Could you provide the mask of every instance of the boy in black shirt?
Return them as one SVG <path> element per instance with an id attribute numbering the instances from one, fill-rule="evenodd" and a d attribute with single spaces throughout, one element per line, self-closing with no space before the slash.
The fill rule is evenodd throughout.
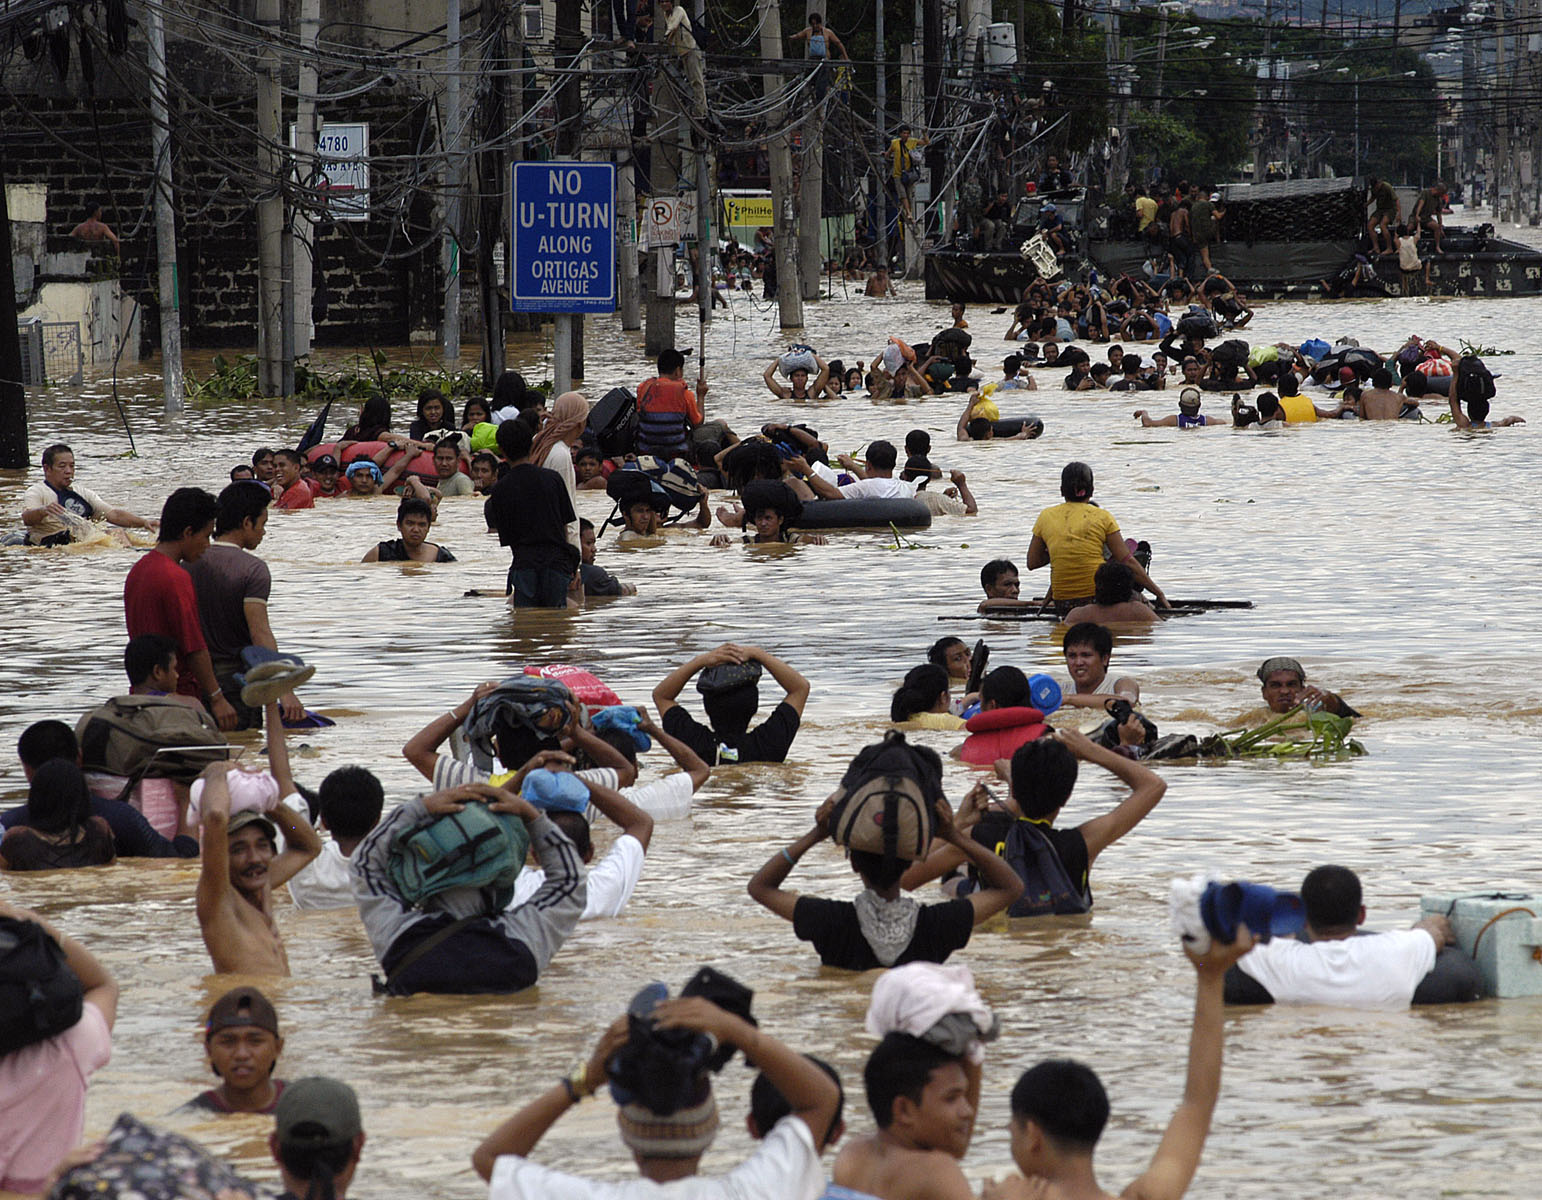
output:
<path id="1" fill-rule="evenodd" d="M 980 873 L 984 885 L 971 896 L 924 905 L 901 895 L 901 876 L 910 864 L 906 860 L 858 850 L 850 851 L 851 868 L 861 877 L 865 890 L 853 901 L 838 901 L 806 896 L 780 888 L 798 859 L 828 836 L 835 795 L 821 804 L 811 830 L 784 850 L 779 850 L 754 876 L 747 887 L 752 898 L 792 924 L 797 939 L 814 943 L 822 964 L 859 971 L 920 961 L 940 963 L 968 943 L 974 927 L 1010 906 L 1022 893 L 1023 883 L 1004 860 L 959 828 L 945 797 L 937 795 L 934 844 L 949 846 Z"/>
<path id="2" fill-rule="evenodd" d="M 530 429 L 522 420 L 510 420 L 498 425 L 497 442 L 511 468 L 494 486 L 485 507 L 490 525 L 498 531 L 500 544 L 510 547 L 513 555 L 506 588 L 516 607 L 563 608 L 569 606 L 569 589 L 580 563 L 580 550 L 567 541 L 566 526 L 577 518 L 561 475 L 528 461 L 533 439 Z"/>
<path id="3" fill-rule="evenodd" d="M 683 741 L 711 767 L 720 763 L 783 762 L 800 726 L 802 712 L 810 691 L 809 681 L 786 663 L 759 647 L 728 643 L 692 659 L 675 670 L 653 690 L 653 700 L 665 732 Z M 704 692 L 704 707 L 710 726 L 696 721 L 678 702 L 678 696 L 690 679 L 708 667 L 759 662 L 786 694 L 767 719 L 753 730 L 748 727 L 759 705 L 758 686 L 752 682 L 728 691 Z"/>

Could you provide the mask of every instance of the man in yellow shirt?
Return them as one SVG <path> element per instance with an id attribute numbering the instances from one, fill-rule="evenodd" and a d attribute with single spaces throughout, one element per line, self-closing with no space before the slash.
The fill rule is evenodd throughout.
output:
<path id="1" fill-rule="evenodd" d="M 1158 207 L 1157 201 L 1149 195 L 1148 189 L 1141 185 L 1137 185 L 1134 205 L 1138 218 L 1138 232 L 1143 234 L 1155 219 Z"/>
<path id="2" fill-rule="evenodd" d="M 913 222 L 912 200 L 914 184 L 919 176 L 919 166 L 915 158 L 915 150 L 929 145 L 929 138 L 923 137 L 919 139 L 912 136 L 911 127 L 905 123 L 898 128 L 896 137 L 892 139 L 889 148 L 893 186 L 905 219 Z"/>
<path id="3" fill-rule="evenodd" d="M 1042 510 L 1035 523 L 1026 557 L 1029 571 L 1051 565 L 1051 597 L 1058 612 L 1064 613 L 1095 596 L 1094 575 L 1103 562 L 1105 546 L 1110 557 L 1128 567 L 1138 583 L 1153 594 L 1161 608 L 1170 607 L 1166 596 L 1132 555 L 1112 514 L 1090 502 L 1094 488 L 1092 469 L 1083 462 L 1071 462 L 1062 471 L 1061 492 L 1065 502 Z"/>

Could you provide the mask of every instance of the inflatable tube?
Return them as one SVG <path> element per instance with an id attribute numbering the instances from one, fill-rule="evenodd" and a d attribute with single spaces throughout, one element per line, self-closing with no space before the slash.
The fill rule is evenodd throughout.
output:
<path id="1" fill-rule="evenodd" d="M 523 673 L 530 676 L 555 680 L 567 686 L 576 698 L 586 706 L 600 708 L 621 704 L 619 696 L 596 676 L 580 667 L 564 664 L 550 664 L 545 666 L 525 666 Z"/>
<path id="2" fill-rule="evenodd" d="M 1446 946 L 1439 951 L 1435 964 L 1416 987 L 1411 1002 L 1415 1005 L 1463 1003 L 1479 1000 L 1484 994 L 1485 982 L 1482 970 L 1471 956 L 1457 946 Z"/>
<path id="3" fill-rule="evenodd" d="M 372 459 L 387 445 L 383 441 L 355 442 L 341 455 L 340 462 L 344 470 L 353 462 L 361 458 Z M 407 467 L 407 473 L 423 477 L 431 481 L 437 479 L 437 473 L 434 467 L 432 452 L 422 452 L 414 457 Z M 312 462 L 323 454 L 335 454 L 336 443 L 322 443 L 307 450 L 307 459 Z M 382 471 L 389 471 L 402 456 L 401 452 L 395 452 L 385 459 Z"/>
<path id="4" fill-rule="evenodd" d="M 1042 435 L 1044 426 L 1042 420 L 1032 416 L 998 419 L 993 422 L 994 436 L 998 438 L 1009 438 L 1014 437 L 1026 427 L 1037 427 L 1037 432 L 1031 433 L 1029 437 L 1034 438 Z"/>
<path id="5" fill-rule="evenodd" d="M 925 529 L 932 523 L 932 513 L 926 503 L 918 499 L 865 499 L 819 500 L 805 503 L 797 528 L 804 530 L 855 528 L 886 528 L 890 525 L 906 529 Z"/>

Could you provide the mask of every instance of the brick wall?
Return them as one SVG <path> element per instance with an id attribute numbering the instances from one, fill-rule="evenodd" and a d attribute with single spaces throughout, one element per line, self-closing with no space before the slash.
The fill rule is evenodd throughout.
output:
<path id="1" fill-rule="evenodd" d="M 94 278 L 119 270 L 124 290 L 143 304 L 142 346 L 158 346 L 150 124 L 141 73 L 98 52 L 95 114 L 76 62 L 62 83 L 45 57 L 31 63 L 18 58 L 4 80 L 16 99 L 0 100 L 0 150 L 10 182 L 43 182 L 49 187 L 47 245 L 49 251 L 81 250 L 67 232 L 99 203 L 123 243 L 122 264 L 95 250 L 85 272 Z M 415 331 L 435 329 L 441 308 L 437 242 L 431 238 L 432 197 L 412 187 L 413 152 L 434 142 L 423 126 L 432 116 L 420 99 L 382 87 L 332 108 L 329 118 L 370 122 L 372 159 L 394 160 L 372 166 L 373 196 L 394 193 L 390 210 L 375 209 L 368 222 L 324 227 L 318 239 L 316 343 L 322 345 L 400 345 Z M 254 93 L 227 94 L 234 80 L 207 52 L 172 39 L 169 49 L 172 75 L 205 92 L 200 100 L 215 112 L 176 110 L 171 117 L 184 342 L 193 347 L 252 347 L 256 341 L 256 215 L 250 173 L 255 160 Z M 144 54 L 136 40 L 125 57 Z"/>

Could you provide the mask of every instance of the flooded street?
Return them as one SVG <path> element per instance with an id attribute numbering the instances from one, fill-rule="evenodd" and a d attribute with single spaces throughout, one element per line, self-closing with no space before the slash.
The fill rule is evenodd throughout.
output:
<path id="1" fill-rule="evenodd" d="M 836 453 L 926 428 L 938 466 L 965 470 L 980 516 L 939 519 L 900 550 L 888 532 L 835 533 L 828 544 L 774 554 L 706 545 L 710 533 L 673 532 L 662 549 L 619 551 L 606 533 L 598 560 L 640 592 L 578 613 L 512 612 L 498 599 L 464 598 L 467 588 L 501 589 L 508 560 L 473 499 L 446 500 L 434 534 L 460 561 L 437 567 L 358 564 L 366 548 L 393 534 L 395 500 L 343 501 L 272 517 L 260 552 L 273 569 L 272 623 L 280 643 L 319 667 L 301 698 L 339 723 L 304 735 L 295 774 L 310 786 L 346 762 L 373 768 L 394 803 L 424 784 L 399 753 L 408 737 L 483 681 L 547 661 L 588 664 L 628 702 L 642 702 L 676 663 L 726 640 L 763 645 L 808 675 L 814 689 L 787 764 L 715 770 L 689 819 L 657 826 L 642 882 L 624 918 L 582 924 L 533 990 L 512 998 L 373 998 L 370 949 L 354 912 L 299 913 L 278 901 L 293 979 L 263 982 L 285 1026 L 281 1078 L 328 1073 L 359 1089 L 368 1136 L 357 1188 L 383 1200 L 486 1195 L 469 1166 L 471 1148 L 512 1109 L 562 1075 L 643 982 L 681 983 L 706 962 L 751 985 L 762 1025 L 840 1068 L 852 1132 L 870 1130 L 860 1071 L 871 1042 L 861 1028 L 872 978 L 822 970 L 812 949 L 744 893 L 755 868 L 803 831 L 855 751 L 882 734 L 895 684 L 941 634 L 989 641 L 992 662 L 1064 676 L 1056 626 L 974 620 L 980 565 L 999 556 L 1023 566 L 1030 529 L 1072 458 L 1094 466 L 1097 501 L 1155 551 L 1150 573 L 1171 596 L 1251 599 L 1256 607 L 1175 619 L 1117 645 L 1112 667 L 1141 681 L 1145 712 L 1164 732 L 1215 732 L 1258 704 L 1257 664 L 1284 653 L 1360 710 L 1365 757 L 1315 765 L 1261 761 L 1159 767 L 1169 790 L 1154 814 L 1096 862 L 1091 922 L 991 923 L 959 955 L 1004 1023 L 986 1062 L 983 1108 L 965 1170 L 974 1181 L 1008 1170 L 1007 1096 L 1020 1071 L 1045 1056 L 1082 1058 L 1102 1073 L 1114 1110 L 1098 1159 L 1103 1185 L 1116 1193 L 1143 1168 L 1181 1094 L 1194 979 L 1167 926 L 1168 881 L 1203 867 L 1292 889 L 1313 865 L 1337 861 L 1361 873 L 1371 929 L 1408 926 L 1425 892 L 1538 890 L 1542 693 L 1533 513 L 1542 426 L 1542 302 L 1478 300 L 1260 304 L 1249 342 L 1352 336 L 1385 354 L 1411 334 L 1499 348 L 1494 416 L 1523 415 L 1527 426 L 1467 435 L 1437 424 L 1339 422 L 1273 431 L 1141 429 L 1134 408 L 1175 411 L 1177 394 L 1066 394 L 1054 370 L 1001 408 L 1045 421 L 1039 441 L 955 444 L 958 396 L 895 405 L 854 397 L 799 408 L 773 399 L 759 375 L 789 340 L 809 341 L 827 358 L 869 362 L 890 334 L 925 342 L 949 320 L 909 282 L 895 301 L 860 299 L 837 282 L 795 339 L 777 329 L 775 308 L 739 292 L 706 331 L 707 412 L 746 436 L 766 420 L 807 420 Z M 1226 1078 L 1193 1197 L 1534 1197 L 1542 1136 L 1542 1000 L 1511 1000 L 1394 1014 L 1314 1009 L 1249 1009 L 1227 1020 Z M 125 1109 L 192 1134 L 268 1185 L 267 1120 L 166 1115 L 208 1085 L 199 1021 L 230 980 L 210 978 L 193 908 L 197 863 L 171 860 L 0 881 L 0 892 L 49 913 L 103 958 L 124 986 L 112 1059 L 89 1091 L 87 1131 L 101 1132 Z M 44 552 L 0 549 L 0 733 L 8 804 L 26 795 L 11 747 L 28 722 L 50 715 L 70 721 L 123 686 L 122 582 L 136 555 L 121 549 Z M 293 445 L 316 414 L 309 404 L 226 403 L 164 417 L 152 363 L 118 381 L 139 456 L 133 459 L 106 379 L 29 395 L 33 458 L 57 439 L 74 446 L 78 482 L 147 516 L 184 483 L 216 490 L 257 445 Z M 534 1155 L 567 1170 L 630 1175 L 607 1099 L 569 1113 Z M 651 376 L 634 335 L 608 317 L 587 323 L 587 395 Z M 723 1123 L 706 1170 L 741 1159 L 750 1075 L 737 1059 L 717 1082 Z M 825 844 L 805 858 L 787 886 L 836 898 L 859 888 L 839 853 Z M 1011 314 L 970 307 L 975 358 L 995 378 Z M 1088 769 L 1060 821 L 1074 825 L 1113 806 L 1120 789 Z M 508 362 L 533 382 L 549 377 L 549 339 L 511 340 Z M 0 501 L 10 527 L 33 472 L 0 474 Z M 599 523 L 611 510 L 604 493 L 580 494 L 579 512 Z M 975 775 L 949 760 L 947 790 L 956 804 Z M 696 347 L 696 310 L 679 307 L 678 344 Z M 411 399 L 395 399 L 397 429 L 411 420 Z M 918 734 L 946 754 L 958 735 Z M 1024 570 L 1024 595 L 1048 580 Z M 329 435 L 352 419 L 335 406 Z"/>

